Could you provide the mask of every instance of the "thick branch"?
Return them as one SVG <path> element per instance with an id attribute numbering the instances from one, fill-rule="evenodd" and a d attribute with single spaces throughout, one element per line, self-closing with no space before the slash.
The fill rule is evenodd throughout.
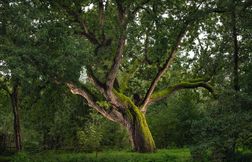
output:
<path id="1" fill-rule="evenodd" d="M 205 14 L 202 14 L 204 15 L 198 17 L 199 13 L 198 10 L 201 5 L 200 3 L 193 12 L 189 13 L 189 16 L 185 20 L 178 35 L 174 44 L 174 45 L 169 53 L 169 57 L 166 60 L 163 66 L 158 72 L 156 76 L 152 82 L 146 94 L 142 103 L 141 110 L 142 112 L 146 112 L 148 103 L 153 92 L 159 81 L 163 75 L 169 68 L 175 56 L 182 39 L 185 34 L 190 23 L 191 23 L 205 16 Z M 208 14 L 207 12 L 206 16 Z"/>
<path id="2" fill-rule="evenodd" d="M 174 58 L 180 44 L 181 40 L 185 34 L 186 32 L 187 26 L 188 28 L 188 23 L 186 22 L 178 35 L 174 45 L 170 52 L 169 51 L 169 56 L 165 62 L 165 63 L 161 69 L 158 72 L 156 76 L 152 82 L 147 92 L 143 101 L 143 103 L 141 109 L 142 112 L 146 112 L 147 106 L 151 96 L 154 90 L 158 83 L 158 82 L 166 71 L 170 66 Z"/>
<path id="3" fill-rule="evenodd" d="M 112 121 L 116 121 L 116 119 L 111 116 L 105 109 L 97 105 L 95 101 L 93 100 L 92 96 L 88 94 L 89 93 L 82 89 L 81 89 L 70 83 L 67 83 L 68 88 L 70 89 L 71 93 L 82 96 L 87 102 L 88 106 L 92 107 L 93 108 L 103 115 L 105 117 Z"/>
<path id="4" fill-rule="evenodd" d="M 119 67 L 121 63 L 123 52 L 125 44 L 125 36 L 123 35 L 119 38 L 118 45 L 115 56 L 112 67 L 111 68 L 109 72 L 107 77 L 107 81 L 106 84 L 109 91 L 111 91 L 112 87 L 113 87 L 114 81 L 116 77 L 117 73 L 119 69 Z"/>
<path id="5" fill-rule="evenodd" d="M 122 59 L 123 52 L 125 45 L 126 36 L 125 32 L 127 24 L 126 26 L 125 21 L 125 10 L 123 6 L 123 2 L 120 0 L 116 0 L 116 2 L 118 10 L 118 16 L 120 28 L 120 36 L 118 42 L 117 48 L 115 54 L 114 60 L 110 70 L 108 73 L 107 78 L 106 84 L 109 96 L 112 96 L 112 90 L 116 76 L 118 72 Z"/>
<path id="6" fill-rule="evenodd" d="M 206 89 L 210 92 L 215 96 L 213 88 L 207 83 L 203 81 L 200 81 L 196 82 L 182 82 L 172 86 L 170 86 L 167 88 L 157 92 L 155 92 L 151 95 L 150 100 L 148 104 L 150 104 L 154 102 L 159 101 L 163 99 L 168 97 L 169 96 L 174 92 L 181 89 L 192 89 L 201 87 Z"/>

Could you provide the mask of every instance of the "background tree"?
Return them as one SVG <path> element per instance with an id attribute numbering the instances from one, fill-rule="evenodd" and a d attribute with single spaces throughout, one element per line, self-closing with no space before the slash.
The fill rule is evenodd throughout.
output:
<path id="1" fill-rule="evenodd" d="M 216 65 L 216 74 L 213 78 L 213 81 L 220 85 L 219 88 L 220 95 L 218 99 L 214 101 L 209 100 L 208 104 L 204 104 L 202 118 L 193 122 L 193 129 L 192 129 L 194 140 L 194 144 L 192 148 L 192 154 L 196 160 L 201 161 L 209 159 L 212 161 L 245 161 L 250 158 L 242 159 L 239 154 L 239 148 L 246 149 L 248 148 L 245 141 L 249 142 L 251 129 L 247 124 L 251 122 L 251 101 L 249 93 L 247 93 L 247 82 L 241 81 L 251 74 L 246 67 L 250 66 L 251 63 L 250 58 L 251 48 L 247 47 L 248 40 L 247 33 L 250 33 L 251 28 L 249 24 L 245 23 L 247 20 L 251 19 L 249 6 L 246 5 L 249 3 L 241 3 L 237 1 L 223 1 L 217 5 L 219 5 L 220 19 L 221 24 L 218 28 L 224 32 L 219 38 L 222 38 L 215 40 L 215 48 L 220 48 L 213 57 L 217 58 L 222 57 L 221 61 Z"/>

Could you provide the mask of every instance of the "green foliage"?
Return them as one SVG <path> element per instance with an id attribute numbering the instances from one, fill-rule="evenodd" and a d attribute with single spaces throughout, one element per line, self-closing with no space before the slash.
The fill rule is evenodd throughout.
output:
<path id="1" fill-rule="evenodd" d="M 91 112 L 88 119 L 85 121 L 85 125 L 83 128 L 79 128 L 79 130 L 77 130 L 78 150 L 82 150 L 90 152 L 95 151 L 100 151 L 107 148 L 124 149 L 129 148 L 129 142 L 128 137 L 125 131 L 121 126 L 116 123 L 112 123 L 111 121 L 104 121 L 104 117 L 103 117 L 95 112 Z"/>
<path id="2" fill-rule="evenodd" d="M 94 113 L 92 114 L 91 115 L 91 120 L 89 121 L 87 121 L 86 126 L 82 129 L 78 131 L 77 130 L 77 135 L 78 143 L 80 148 L 85 150 L 87 151 L 91 151 L 96 150 L 99 148 L 100 148 L 102 137 L 102 133 L 100 119 L 102 117 Z"/>
<path id="3" fill-rule="evenodd" d="M 80 150 L 91 151 L 100 150 L 104 148 L 115 148 L 122 149 L 129 148 L 129 142 L 127 134 L 123 128 L 121 128 L 118 124 L 103 120 L 105 119 L 98 114 L 90 110 L 81 98 L 77 96 L 69 95 L 69 91 L 64 86 L 52 84 L 46 84 L 44 88 L 39 90 L 40 89 L 35 88 L 31 90 L 25 90 L 22 94 L 22 107 L 21 112 L 22 120 L 21 120 L 23 143 L 24 149 L 31 152 L 37 152 L 46 149 L 56 149 L 61 148 L 75 150 Z M 0 119 L 1 123 L 0 128 L 0 133 L 4 133 L 13 138 L 12 117 L 12 112 L 9 103 L 9 99 L 5 91 L 1 90 Z"/>
<path id="4" fill-rule="evenodd" d="M 177 147 L 181 147 L 192 144 L 192 135 L 190 131 L 193 121 L 200 118 L 201 114 L 200 110 L 197 110 L 196 106 L 197 102 L 197 95 L 193 92 L 189 91 L 185 91 L 171 97 L 167 102 L 161 102 L 150 107 L 150 112 L 146 115 L 149 122 L 150 128 L 153 134 L 153 136 L 158 148 Z"/>
<path id="5" fill-rule="evenodd" d="M 102 129 L 103 133 L 103 137 L 101 141 L 101 143 L 103 150 L 108 149 L 120 149 L 118 150 L 125 149 L 129 149 L 131 148 L 131 144 L 129 139 L 128 134 L 124 128 L 120 125 L 116 123 L 113 123 L 109 121 L 104 121 L 103 119 L 102 124 L 103 122 L 103 127 Z"/>
<path id="6" fill-rule="evenodd" d="M 252 128 L 250 123 L 252 122 L 252 117 L 251 104 L 252 106 L 251 98 L 244 94 L 231 91 L 227 91 L 221 95 L 217 101 L 213 101 L 205 105 L 205 112 L 203 118 L 194 121 L 192 130 L 194 142 L 194 146 L 192 150 L 193 157 L 201 158 L 201 159 L 207 156 L 213 161 L 237 161 L 236 153 L 239 152 L 239 148 L 247 149 L 251 149 L 251 136 Z"/>
<path id="7" fill-rule="evenodd" d="M 72 145 L 74 137 L 74 131 L 76 128 L 76 124 L 80 121 L 76 120 L 75 122 L 68 122 L 73 120 L 71 116 L 75 114 L 77 110 L 78 105 L 80 109 L 84 108 L 79 99 L 73 96 L 67 96 L 68 92 L 65 88 L 61 86 L 57 86 L 53 84 L 47 84 L 39 93 L 37 97 L 33 98 L 33 96 L 27 95 L 25 99 L 27 106 L 31 103 L 31 107 L 25 107 L 22 109 L 24 130 L 23 130 L 25 146 L 30 149 L 35 147 L 31 145 L 37 144 L 37 148 L 41 149 L 44 148 L 51 148 L 65 147 L 68 145 Z M 56 92 L 52 89 L 57 89 L 58 92 Z"/>
<path id="8" fill-rule="evenodd" d="M 12 132 L 12 118 L 11 109 L 9 101 L 8 94 L 4 91 L 0 89 L 0 96 L 1 100 L 0 105 L 0 132 L 2 133 L 6 133 L 8 134 Z"/>
<path id="9" fill-rule="evenodd" d="M 13 162 L 31 162 L 30 158 L 29 160 L 29 155 L 27 153 L 23 152 L 20 152 L 16 154 L 11 160 Z"/>

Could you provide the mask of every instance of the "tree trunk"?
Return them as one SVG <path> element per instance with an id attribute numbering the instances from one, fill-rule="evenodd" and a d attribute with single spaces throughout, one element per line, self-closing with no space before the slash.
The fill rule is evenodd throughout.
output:
<path id="1" fill-rule="evenodd" d="M 67 83 L 67 85 L 70 89 L 73 94 L 77 94 L 85 98 L 85 99 L 90 107 L 92 107 L 100 113 L 106 118 L 112 121 L 116 122 L 120 124 L 127 129 L 128 132 L 131 139 L 132 145 L 133 150 L 137 152 L 154 152 L 156 151 L 156 147 L 151 133 L 146 120 L 144 113 L 140 111 L 140 110 L 133 102 L 130 98 L 120 93 L 118 93 L 115 89 L 113 92 L 115 96 L 112 97 L 110 96 L 113 100 L 112 104 L 115 105 L 109 110 L 104 109 L 98 105 L 96 103 L 92 98 L 92 96 L 88 94 L 85 90 L 80 89 L 73 85 L 74 84 Z"/>
<path id="2" fill-rule="evenodd" d="M 234 90 L 237 91 L 241 90 L 240 89 L 239 84 L 239 64 L 238 66 L 239 58 L 239 49 L 237 37 L 238 35 L 236 24 L 237 24 L 236 19 L 236 13 L 235 0 L 233 2 L 232 18 L 231 16 L 232 20 L 232 28 L 233 44 L 233 51 L 234 49 L 233 58 L 234 65 L 233 74 Z"/>
<path id="3" fill-rule="evenodd" d="M 15 141 L 16 149 L 17 151 L 21 151 L 22 149 L 21 141 L 20 126 L 19 110 L 18 101 L 18 85 L 14 85 L 12 94 L 11 95 L 11 101 L 13 113 L 14 119 L 13 123 L 14 129 Z"/>
<path id="4" fill-rule="evenodd" d="M 149 128 L 145 117 L 143 113 L 137 108 L 132 108 L 134 109 L 129 109 L 127 114 L 126 117 L 127 122 L 126 126 L 131 139 L 132 145 L 133 150 L 137 152 L 155 152 L 156 150 L 156 146 Z"/>

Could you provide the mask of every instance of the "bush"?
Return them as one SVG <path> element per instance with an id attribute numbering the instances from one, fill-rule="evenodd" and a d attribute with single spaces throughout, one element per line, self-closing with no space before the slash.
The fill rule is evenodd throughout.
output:
<path id="1" fill-rule="evenodd" d="M 158 104 L 154 104 L 153 106 L 149 108 L 150 112 L 147 113 L 147 119 L 154 139 L 158 148 L 163 148 L 182 147 L 190 145 L 192 142 L 192 134 L 190 130 L 192 125 L 192 121 L 196 120 L 196 119 L 200 118 L 200 112 L 196 106 L 197 98 L 197 94 L 190 91 L 185 91 L 178 93 L 170 98 L 167 103 L 162 102 Z"/>
<path id="2" fill-rule="evenodd" d="M 125 149 L 129 148 L 129 142 L 127 134 L 124 129 L 123 129 L 117 124 L 110 121 L 105 120 L 104 117 L 103 117 L 96 112 L 91 112 L 90 117 L 86 123 L 85 127 L 77 131 L 78 146 L 78 150 L 84 150 L 88 152 L 96 151 L 100 151 L 104 148 Z"/>
<path id="3" fill-rule="evenodd" d="M 77 133 L 78 144 L 80 149 L 83 149 L 87 151 L 92 151 L 97 150 L 100 146 L 101 140 L 103 135 L 102 132 L 101 121 L 100 123 L 102 117 L 98 115 L 98 114 L 94 112 L 95 113 L 91 113 L 91 117 L 88 122 L 87 120 L 86 126 L 82 129 L 80 129 Z"/>
<path id="4" fill-rule="evenodd" d="M 238 148 L 250 149 L 246 143 L 251 139 L 252 125 L 251 126 L 252 118 L 252 114 L 251 107 L 252 103 L 250 98 L 246 97 L 246 94 L 229 91 L 222 94 L 217 100 L 210 102 L 206 105 L 204 117 L 202 119 L 194 121 L 192 130 L 194 142 L 194 146 L 191 150 L 192 156 L 196 161 L 199 158 L 204 159 L 205 157 L 209 157 L 209 160 L 216 162 L 223 161 L 237 161 L 237 152 Z"/>
<path id="5" fill-rule="evenodd" d="M 20 152 L 18 153 L 12 157 L 11 162 L 31 162 L 27 153 L 23 152 Z"/>
<path id="6" fill-rule="evenodd" d="M 196 162 L 207 162 L 209 161 L 209 157 L 207 153 L 207 149 L 202 148 L 204 146 L 201 146 L 201 148 L 195 146 L 196 147 L 193 147 L 190 149 L 191 153 L 191 158 Z"/>

